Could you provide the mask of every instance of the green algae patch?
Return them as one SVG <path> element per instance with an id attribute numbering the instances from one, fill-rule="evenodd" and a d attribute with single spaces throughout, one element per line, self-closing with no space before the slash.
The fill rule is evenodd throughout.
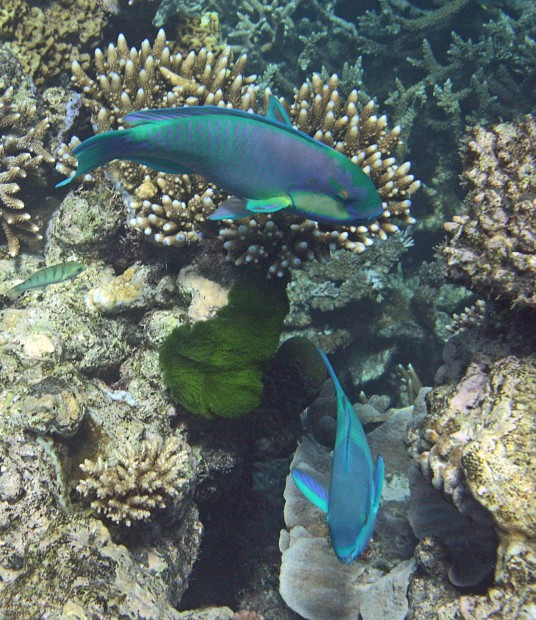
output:
<path id="1" fill-rule="evenodd" d="M 220 417 L 232 418 L 242 416 L 258 407 L 260 403 L 263 389 L 262 378 L 276 352 L 284 320 L 289 308 L 284 283 L 265 279 L 255 274 L 244 274 L 229 293 L 229 302 L 210 320 L 176 328 L 169 335 L 160 349 L 159 357 L 164 383 L 171 390 L 172 398 L 189 411 L 209 418 Z"/>

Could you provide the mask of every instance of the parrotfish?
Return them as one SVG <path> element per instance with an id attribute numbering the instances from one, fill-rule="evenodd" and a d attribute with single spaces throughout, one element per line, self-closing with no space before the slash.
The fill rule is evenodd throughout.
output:
<path id="1" fill-rule="evenodd" d="M 24 281 L 9 289 L 5 294 L 11 301 L 28 290 L 45 287 L 50 285 L 68 280 L 77 276 L 86 268 L 83 263 L 76 261 L 67 261 L 40 269 L 34 273 Z"/>
<path id="2" fill-rule="evenodd" d="M 294 480 L 305 497 L 326 513 L 332 547 L 338 559 L 345 564 L 350 564 L 364 549 L 373 535 L 383 485 L 384 469 L 383 458 L 379 456 L 375 467 L 363 428 L 332 367 L 324 352 L 319 350 L 335 387 L 337 402 L 337 423 L 329 490 L 305 471 L 295 467 L 291 472 Z"/>
<path id="3" fill-rule="evenodd" d="M 63 185 L 115 159 L 132 161 L 162 172 L 176 174 L 199 174 L 231 196 L 209 217 L 214 220 L 243 218 L 257 212 L 266 214 L 285 209 L 310 219 L 331 224 L 358 224 L 379 217 L 382 212 L 382 201 L 372 181 L 361 168 L 344 155 L 293 127 L 285 110 L 275 97 L 270 96 L 266 117 L 243 111 L 215 106 L 198 106 L 147 110 L 128 114 L 124 120 L 130 127 L 124 130 L 108 131 L 85 140 L 72 151 L 78 160 L 77 173 L 57 185 Z"/>

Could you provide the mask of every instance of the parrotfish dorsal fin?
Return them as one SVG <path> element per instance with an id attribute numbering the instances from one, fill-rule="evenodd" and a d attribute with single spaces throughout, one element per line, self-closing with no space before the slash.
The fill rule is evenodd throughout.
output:
<path id="1" fill-rule="evenodd" d="M 297 486 L 304 496 L 316 506 L 321 509 L 324 513 L 328 513 L 328 493 L 324 486 L 311 476 L 304 471 L 294 467 L 291 472 L 293 478 Z"/>
<path id="2" fill-rule="evenodd" d="M 268 119 L 278 122 L 287 126 L 292 127 L 292 124 L 288 115 L 285 109 L 278 99 L 274 95 L 270 94 L 268 100 L 267 108 L 265 115 Z"/>

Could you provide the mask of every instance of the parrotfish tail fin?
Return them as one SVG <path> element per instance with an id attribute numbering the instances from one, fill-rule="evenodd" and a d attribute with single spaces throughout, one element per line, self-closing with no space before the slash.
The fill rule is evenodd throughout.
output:
<path id="1" fill-rule="evenodd" d="M 333 368 L 326 355 L 321 349 L 317 347 L 317 350 L 324 362 L 338 394 L 344 393 L 341 385 L 337 377 Z"/>
<path id="2" fill-rule="evenodd" d="M 291 472 L 293 478 L 300 491 L 308 500 L 325 513 L 328 511 L 328 493 L 324 486 L 311 476 L 302 470 L 294 467 Z"/>
<path id="3" fill-rule="evenodd" d="M 268 119 L 275 121 L 287 126 L 292 127 L 292 124 L 288 115 L 285 109 L 278 99 L 273 95 L 269 95 L 267 107 L 265 115 Z"/>
<path id="4" fill-rule="evenodd" d="M 208 217 L 209 220 L 238 219 L 251 216 L 251 212 L 246 207 L 246 201 L 233 196 L 220 204 L 217 210 Z"/>
<path id="5" fill-rule="evenodd" d="M 66 185 L 75 178 L 83 175 L 115 159 L 122 158 L 124 159 L 128 146 L 131 141 L 130 137 L 126 131 L 108 131 L 94 136 L 84 141 L 73 150 L 73 154 L 77 157 L 78 165 L 76 172 L 69 178 L 57 184 L 56 187 L 60 187 Z"/>
<path id="6" fill-rule="evenodd" d="M 22 293 L 22 289 L 21 289 L 18 284 L 5 292 L 6 297 L 11 301 L 12 301 L 18 297 Z"/>
<path id="7" fill-rule="evenodd" d="M 377 460 L 375 478 L 374 485 L 375 491 L 373 507 L 374 512 L 377 512 L 380 502 L 382 492 L 384 477 L 384 461 L 381 455 Z"/>

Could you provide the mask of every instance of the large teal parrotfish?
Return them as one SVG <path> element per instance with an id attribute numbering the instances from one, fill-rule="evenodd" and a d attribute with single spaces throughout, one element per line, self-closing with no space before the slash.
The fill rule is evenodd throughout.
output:
<path id="1" fill-rule="evenodd" d="M 221 204 L 211 219 L 234 219 L 249 216 L 253 213 L 269 213 L 285 209 L 316 221 L 333 224 L 358 224 L 379 217 L 382 212 L 382 201 L 371 179 L 346 156 L 292 127 L 285 110 L 275 97 L 270 96 L 266 117 L 238 110 L 214 106 L 197 106 L 139 111 L 127 115 L 124 120 L 130 127 L 124 130 L 104 132 L 82 142 L 72 151 L 78 160 L 78 168 L 75 174 L 57 185 L 63 185 L 115 159 L 132 161 L 166 173 L 179 174 L 199 174 L 233 197 Z"/>
<path id="2" fill-rule="evenodd" d="M 384 474 L 384 460 L 379 456 L 375 467 L 363 428 L 349 400 L 345 394 L 331 365 L 324 352 L 318 350 L 325 363 L 336 390 L 337 406 L 337 423 L 329 490 L 309 474 L 298 468 L 294 468 L 291 473 L 296 484 L 305 497 L 326 514 L 333 549 L 338 559 L 345 564 L 349 564 L 364 550 L 373 534 L 382 490 Z"/>

